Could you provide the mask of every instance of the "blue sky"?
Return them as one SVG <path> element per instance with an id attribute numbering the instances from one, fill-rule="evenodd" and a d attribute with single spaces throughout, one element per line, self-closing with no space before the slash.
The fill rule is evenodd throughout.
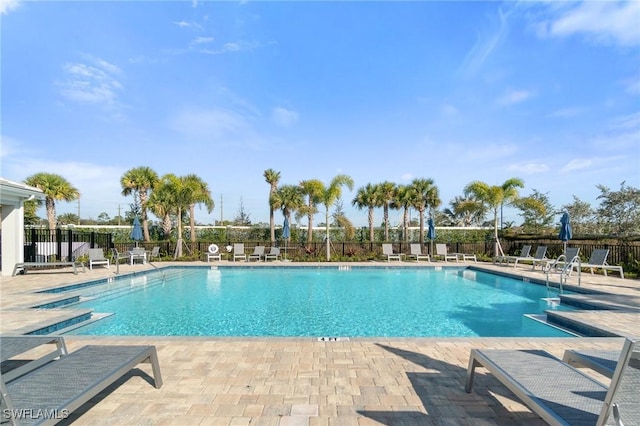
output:
<path id="1" fill-rule="evenodd" d="M 209 184 L 216 206 L 212 214 L 196 210 L 197 222 L 208 223 L 221 217 L 233 219 L 242 201 L 253 222 L 268 221 L 268 186 L 261 175 L 269 167 L 281 172 L 281 184 L 295 184 L 304 179 L 319 179 L 327 183 L 340 172 L 352 176 L 356 188 L 342 194 L 347 213 L 356 226 L 366 226 L 366 213 L 349 206 L 358 187 L 387 180 L 403 185 L 415 178 L 434 178 L 445 207 L 473 179 L 497 185 L 514 176 L 524 179 L 526 187 L 520 194 L 547 193 L 554 207 L 571 203 L 574 195 L 597 207 L 598 183 L 617 190 L 621 182 L 640 187 L 640 2 L 418 2 L 203 2 L 93 2 L 29 2 L 1 0 L 1 176 L 20 182 L 33 173 L 44 171 L 61 174 L 81 191 L 80 216 L 96 218 L 102 211 L 113 217 L 127 209 L 131 199 L 120 196 L 119 178 L 132 167 L 148 166 L 160 173 L 197 174 Z M 77 212 L 78 203 L 57 203 L 57 213 Z M 514 211 L 504 219 L 522 222 Z M 391 224 L 397 224 L 402 216 L 394 211 Z"/>

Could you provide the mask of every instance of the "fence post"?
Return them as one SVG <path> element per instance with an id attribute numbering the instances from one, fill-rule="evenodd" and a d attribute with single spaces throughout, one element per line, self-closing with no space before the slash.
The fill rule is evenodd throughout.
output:
<path id="1" fill-rule="evenodd" d="M 95 248 L 95 231 L 91 231 L 90 234 L 90 248 Z"/>
<path id="2" fill-rule="evenodd" d="M 68 253 L 67 260 L 70 261 L 75 260 L 72 258 L 73 250 L 73 230 L 68 228 L 67 233 L 67 243 Z"/>

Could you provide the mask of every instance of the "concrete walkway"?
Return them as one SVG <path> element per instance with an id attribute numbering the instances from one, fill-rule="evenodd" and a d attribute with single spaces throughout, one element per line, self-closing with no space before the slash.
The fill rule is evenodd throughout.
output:
<path id="1" fill-rule="evenodd" d="M 70 351 L 88 344 L 151 344 L 157 346 L 164 382 L 162 389 L 155 389 L 150 383 L 150 369 L 144 364 L 61 423 L 83 425 L 107 424 L 134 425 L 388 425 L 539 425 L 546 424 L 520 403 L 509 391 L 480 368 L 473 394 L 464 393 L 464 378 L 471 348 L 515 348 L 544 349 L 560 357 L 567 348 L 619 349 L 623 343 L 621 337 L 593 338 L 401 338 L 354 339 L 336 342 L 319 342 L 309 338 L 209 338 L 153 337 L 101 337 L 67 336 L 66 340 Z M 54 301 L 63 295 L 33 293 L 37 290 L 115 276 L 112 269 L 98 268 L 77 275 L 64 271 L 54 273 L 30 271 L 27 275 L 2 279 L 0 290 L 0 330 L 4 333 L 32 330 L 59 321 L 61 310 L 33 310 L 28 307 Z M 605 291 L 617 295 L 615 311 L 579 311 L 585 324 L 597 325 L 617 336 L 637 334 L 638 312 L 633 310 L 635 301 L 625 305 L 624 300 L 635 300 L 640 293 L 640 281 L 583 274 L 580 287 L 594 291 Z M 525 266 L 516 268 L 489 264 L 470 264 L 474 266 L 531 280 L 544 280 L 544 275 Z M 120 273 L 130 273 L 152 268 L 147 265 L 120 265 Z M 420 264 L 424 266 L 443 266 L 444 262 Z M 606 383 L 607 379 L 589 371 L 593 376 Z M 302 264 L 279 262 L 283 266 L 298 266 Z M 571 277 L 569 284 L 577 285 L 577 277 Z M 415 262 L 400 262 L 414 267 Z M 589 294 L 589 298 L 598 298 L 598 294 Z M 386 262 L 374 263 L 387 266 Z"/>

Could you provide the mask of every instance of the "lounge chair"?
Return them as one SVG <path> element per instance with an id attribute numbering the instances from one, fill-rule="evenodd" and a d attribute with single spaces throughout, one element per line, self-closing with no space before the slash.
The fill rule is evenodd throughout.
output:
<path id="1" fill-rule="evenodd" d="M 219 247 L 215 244 L 210 244 L 208 247 L 206 255 L 207 259 L 207 263 L 213 260 L 221 261 L 221 254 L 219 250 Z"/>
<path id="2" fill-rule="evenodd" d="M 403 253 L 394 253 L 392 245 L 393 244 L 385 243 L 383 245 L 382 243 L 382 248 L 383 256 L 386 256 L 387 261 L 394 260 L 394 259 L 400 261 L 402 260 Z"/>
<path id="3" fill-rule="evenodd" d="M 547 260 L 546 256 L 547 248 L 546 246 L 538 246 L 535 253 L 533 257 L 529 256 L 525 257 L 519 257 L 515 258 L 514 263 L 514 267 L 516 267 L 519 261 L 526 261 L 539 262 Z"/>
<path id="4" fill-rule="evenodd" d="M 454 253 L 448 253 L 447 247 L 446 244 L 436 244 L 436 253 L 432 256 L 435 258 L 441 258 L 446 262 L 449 260 L 454 260 L 458 263 L 458 255 Z"/>
<path id="5" fill-rule="evenodd" d="M 580 249 L 576 247 L 567 247 L 565 253 L 561 254 L 558 258 L 554 259 L 533 259 L 533 266 L 534 270 L 537 265 L 540 265 L 543 271 L 554 271 L 566 270 L 570 276 L 571 268 L 567 266 L 571 264 L 575 261 Z"/>
<path id="6" fill-rule="evenodd" d="M 530 253 L 532 246 L 530 245 L 523 245 L 520 254 L 515 256 L 508 255 L 500 256 L 496 257 L 495 261 L 501 263 L 505 263 L 509 264 L 509 262 L 514 261 L 519 258 L 526 258 L 530 257 Z"/>
<path id="7" fill-rule="evenodd" d="M 241 259 L 245 261 L 247 260 L 247 257 L 244 250 L 244 244 L 242 243 L 235 243 L 233 246 L 233 261 L 236 261 L 236 259 Z"/>
<path id="8" fill-rule="evenodd" d="M 278 260 L 278 259 L 280 256 L 280 249 L 277 247 L 271 247 L 268 253 L 265 254 L 265 261 L 272 260 Z"/>
<path id="9" fill-rule="evenodd" d="M 158 258 L 156 259 L 160 260 L 160 247 L 158 246 L 154 246 L 151 251 L 147 253 L 147 259 L 150 261 L 155 258 Z"/>
<path id="10" fill-rule="evenodd" d="M 593 276 L 594 269 L 602 269 L 605 276 L 607 276 L 607 270 L 611 270 L 618 271 L 621 278 L 624 278 L 623 270 L 622 266 L 614 265 L 609 265 L 606 260 L 610 249 L 594 249 L 588 262 L 586 263 L 582 263 L 574 262 L 571 269 L 584 268 L 589 268 Z"/>
<path id="11" fill-rule="evenodd" d="M 6 383 L 26 373 L 50 362 L 55 359 L 68 354 L 68 352 L 63 337 L 59 336 L 43 336 L 7 335 L 0 335 L 0 364 L 2 367 L 2 378 Z M 31 350 L 47 344 L 56 344 L 56 349 L 34 360 L 27 361 L 20 359 L 20 365 L 10 369 L 12 361 L 12 359 L 20 354 L 22 358 Z"/>
<path id="12" fill-rule="evenodd" d="M 91 345 L 82 348 L 23 375 L 14 380 L 6 382 L 4 374 L 0 382 L 5 419 L 14 425 L 24 422 L 30 424 L 55 424 L 72 412 L 82 406 L 105 389 L 115 383 L 141 362 L 148 362 L 152 364 L 155 388 L 161 388 L 162 380 L 155 346 L 119 346 Z M 25 413 L 42 413 L 40 418 L 24 418 Z"/>
<path id="13" fill-rule="evenodd" d="M 27 273 L 28 269 L 53 268 L 60 266 L 72 266 L 72 272 L 77 275 L 78 271 L 77 270 L 78 266 L 82 268 L 82 272 L 85 272 L 85 267 L 83 262 L 77 261 L 56 261 L 54 262 L 24 262 L 16 263 L 13 270 L 12 275 L 13 276 L 17 275 L 18 273 L 25 274 Z"/>
<path id="14" fill-rule="evenodd" d="M 129 261 L 130 257 L 128 253 L 120 253 L 116 248 L 112 248 L 112 259 L 114 263 L 119 264 L 121 259 L 125 259 Z"/>
<path id="15" fill-rule="evenodd" d="M 563 361 L 577 368 L 579 367 L 583 367 L 591 369 L 609 378 L 613 377 L 618 360 L 620 356 L 620 352 L 616 350 L 565 350 L 563 357 Z M 637 352 L 633 353 L 636 357 L 640 356 Z"/>
<path id="16" fill-rule="evenodd" d="M 468 260 L 473 260 L 475 264 L 476 262 L 477 264 L 477 258 L 475 254 L 469 253 L 461 253 L 457 252 L 459 253 L 450 253 L 450 254 L 458 256 L 456 257 L 464 262 L 465 262 Z"/>
<path id="17" fill-rule="evenodd" d="M 103 249 L 100 248 L 88 249 L 88 257 L 89 269 L 92 270 L 93 265 L 97 265 L 104 264 L 109 270 L 110 264 L 109 259 L 105 258 L 104 254 Z"/>
<path id="18" fill-rule="evenodd" d="M 637 388 L 640 381 L 640 360 L 632 356 L 634 349 L 638 351 L 638 341 L 626 339 L 609 386 L 604 385 L 590 376 L 544 351 L 536 350 L 486 350 L 472 349 L 470 357 L 465 386 L 466 392 L 471 392 L 476 367 L 484 367 L 497 379 L 545 421 L 552 425 L 595 425 L 616 424 L 635 425 L 640 424 L 640 393 Z"/>
<path id="19" fill-rule="evenodd" d="M 418 243 L 414 243 L 410 244 L 410 254 L 406 257 L 408 258 L 412 258 L 416 260 L 417 261 L 421 261 L 419 260 L 423 259 L 427 261 L 430 261 L 430 256 L 427 254 L 422 254 L 421 247 L 422 249 L 422 245 Z"/>
<path id="20" fill-rule="evenodd" d="M 265 247 L 263 246 L 255 246 L 254 251 L 253 253 L 249 255 L 248 260 L 249 261 L 253 260 L 260 261 L 261 261 L 263 257 L 265 254 Z"/>

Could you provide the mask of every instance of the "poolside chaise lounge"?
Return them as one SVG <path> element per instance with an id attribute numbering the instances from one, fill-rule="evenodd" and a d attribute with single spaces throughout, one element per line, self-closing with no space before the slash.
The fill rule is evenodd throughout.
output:
<path id="1" fill-rule="evenodd" d="M 207 262 L 209 262 L 213 260 L 221 261 L 221 254 L 219 248 L 216 244 L 210 244 L 208 247 L 206 254 Z"/>
<path id="2" fill-rule="evenodd" d="M 91 271 L 94 265 L 106 265 L 108 270 L 110 266 L 110 261 L 104 255 L 103 249 L 99 248 L 88 249 L 88 258 L 89 268 Z"/>
<path id="3" fill-rule="evenodd" d="M 278 260 L 278 259 L 280 256 L 280 249 L 277 247 L 271 247 L 268 253 L 265 254 L 265 261 L 272 260 Z"/>
<path id="4" fill-rule="evenodd" d="M 507 263 L 507 266 L 509 262 L 514 261 L 519 258 L 528 258 L 530 257 L 530 253 L 532 246 L 530 245 L 523 245 L 520 254 L 518 255 L 513 256 L 509 255 L 497 256 L 494 262 L 503 263 Z"/>
<path id="5" fill-rule="evenodd" d="M 441 258 L 446 262 L 449 260 L 454 260 L 458 263 L 458 255 L 453 253 L 448 253 L 447 247 L 446 244 L 436 244 L 436 253 L 431 257 L 436 258 Z"/>
<path id="6" fill-rule="evenodd" d="M 386 261 L 395 260 L 393 259 L 400 261 L 402 260 L 403 253 L 395 253 L 393 250 L 392 244 L 388 243 L 383 243 L 382 246 L 382 250 L 383 256 L 386 256 Z"/>
<path id="7" fill-rule="evenodd" d="M 569 265 L 576 261 L 579 253 L 580 248 L 576 247 L 566 247 L 565 253 L 561 254 L 558 258 L 554 259 L 533 259 L 533 269 L 535 269 L 537 265 L 540 265 L 543 271 L 551 271 L 566 270 L 570 274 L 571 269 Z"/>
<path id="8" fill-rule="evenodd" d="M 242 243 L 237 243 L 233 244 L 233 261 L 236 261 L 236 259 L 241 259 L 245 261 L 247 260 L 247 257 L 244 250 L 244 244 Z"/>
<path id="9" fill-rule="evenodd" d="M 551 425 L 595 425 L 616 424 L 635 425 L 640 424 L 640 393 L 637 388 L 640 383 L 640 360 L 632 355 L 634 350 L 638 351 L 638 342 L 630 339 L 625 339 L 624 346 L 620 352 L 612 378 L 608 387 L 588 375 L 546 352 L 539 350 L 488 350 L 472 349 L 470 356 L 465 385 L 465 390 L 471 393 L 476 367 L 483 367 L 545 421 Z"/>
<path id="10" fill-rule="evenodd" d="M 62 336 L 31 336 L 2 334 L 0 337 L 0 367 L 2 371 L 2 378 L 6 383 L 57 358 L 69 354 Z M 46 354 L 41 356 L 37 359 L 26 362 L 22 358 L 28 355 L 31 350 L 47 344 L 56 344 L 56 349 Z M 19 361 L 19 365 L 11 368 L 15 361 Z M 21 360 L 13 360 L 11 359 L 20 355 Z"/>
<path id="11" fill-rule="evenodd" d="M 28 269 L 53 267 L 64 266 L 72 266 L 72 272 L 77 275 L 78 271 L 77 270 L 78 267 L 82 267 L 82 272 L 86 272 L 85 267 L 83 262 L 77 261 L 56 261 L 52 262 L 24 262 L 16 263 L 13 270 L 12 275 L 13 277 L 19 273 L 26 274 Z"/>
<path id="12" fill-rule="evenodd" d="M 572 269 L 583 268 L 589 268 L 593 276 L 594 269 L 602 269 L 605 276 L 607 276 L 607 270 L 611 270 L 619 272 L 621 278 L 624 278 L 623 270 L 622 266 L 614 265 L 609 265 L 606 260 L 610 249 L 594 249 L 587 263 L 580 263 L 574 262 L 572 265 Z"/>
<path id="13" fill-rule="evenodd" d="M 249 261 L 255 260 L 260 262 L 265 254 L 265 247 L 263 246 L 256 246 L 254 247 L 254 251 L 253 253 L 249 255 L 248 260 Z"/>
<path id="14" fill-rule="evenodd" d="M 545 246 L 538 246 L 535 253 L 533 257 L 529 256 L 521 257 L 516 257 L 514 260 L 514 267 L 516 267 L 519 261 L 533 261 L 535 266 L 535 262 L 539 262 L 548 260 L 546 257 L 547 247 Z"/>
<path id="15" fill-rule="evenodd" d="M 616 350 L 571 350 L 569 349 L 564 351 L 563 361 L 577 368 L 582 367 L 591 369 L 607 377 L 611 378 L 614 374 L 617 363 L 620 356 L 620 352 Z M 637 352 L 633 352 L 635 356 L 640 356 Z"/>
<path id="16" fill-rule="evenodd" d="M 156 258 L 159 260 L 160 260 L 160 247 L 158 246 L 154 246 L 151 251 L 150 250 L 147 254 L 147 260 L 150 261 Z"/>
<path id="17" fill-rule="evenodd" d="M 431 257 L 427 254 L 423 254 L 421 248 L 422 250 L 422 245 L 418 243 L 413 243 L 411 244 L 410 245 L 410 254 L 406 257 L 408 258 L 412 258 L 416 260 L 416 261 L 420 261 L 422 259 L 429 261 Z"/>
<path id="18" fill-rule="evenodd" d="M 458 259 L 463 261 L 464 263 L 468 260 L 473 260 L 476 264 L 477 262 L 477 258 L 475 254 L 471 253 L 462 253 L 458 252 L 456 253 L 451 253 L 449 254 L 455 255 Z"/>
<path id="19" fill-rule="evenodd" d="M 6 374 L 0 380 L 4 418 L 13 425 L 26 424 L 54 424 L 62 420 L 67 415 L 80 407 L 135 368 L 141 362 L 151 362 L 155 387 L 159 388 L 163 385 L 155 346 L 120 346 L 90 345 L 68 354 L 28 372 L 13 380 L 6 380 Z M 44 413 L 37 417 L 36 413 Z"/>

